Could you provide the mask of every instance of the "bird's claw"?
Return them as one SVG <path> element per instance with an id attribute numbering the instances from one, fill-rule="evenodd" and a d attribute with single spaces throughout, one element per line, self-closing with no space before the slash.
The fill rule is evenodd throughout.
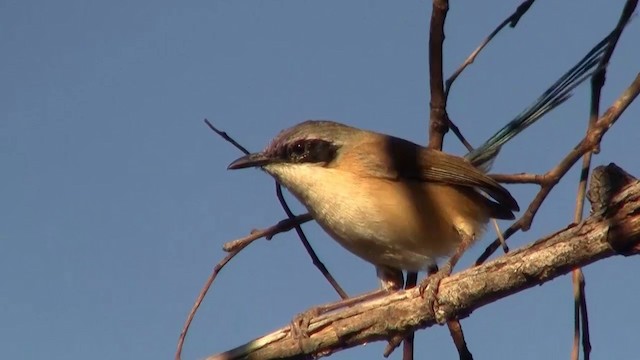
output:
<path id="1" fill-rule="evenodd" d="M 311 319 L 318 316 L 320 313 L 319 308 L 313 308 L 299 314 L 292 320 L 291 325 L 291 335 L 296 339 L 301 339 L 309 337 L 309 327 Z"/>
<path id="2" fill-rule="evenodd" d="M 436 308 L 437 304 L 437 295 L 439 287 L 441 281 L 449 275 L 446 271 L 440 270 L 434 274 L 429 276 L 425 279 L 419 284 L 419 292 L 422 298 L 425 299 L 428 307 L 430 309 L 436 314 L 437 314 Z"/>

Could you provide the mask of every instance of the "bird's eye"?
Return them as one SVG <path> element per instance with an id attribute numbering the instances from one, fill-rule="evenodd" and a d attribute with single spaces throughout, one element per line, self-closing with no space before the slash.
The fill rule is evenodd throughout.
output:
<path id="1" fill-rule="evenodd" d="M 296 155 L 300 155 L 304 154 L 305 150 L 305 145 L 301 142 L 295 144 L 292 150 L 292 153 Z"/>
<path id="2" fill-rule="evenodd" d="M 304 158 L 304 157 L 307 153 L 307 144 L 303 141 L 295 143 L 288 148 L 288 157 L 293 160 L 298 161 L 299 161 Z"/>

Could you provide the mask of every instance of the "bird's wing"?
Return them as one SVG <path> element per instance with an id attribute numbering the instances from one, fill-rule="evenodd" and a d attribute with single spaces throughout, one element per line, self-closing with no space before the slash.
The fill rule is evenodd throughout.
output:
<path id="1" fill-rule="evenodd" d="M 477 189 L 487 194 L 501 205 L 513 211 L 518 211 L 519 207 L 516 201 L 509 192 L 496 181 L 474 166 L 466 159 L 436 150 L 428 149 L 403 139 L 392 137 L 379 137 L 375 141 L 358 145 L 372 149 L 381 149 L 384 155 L 379 157 L 363 156 L 353 161 L 363 167 L 363 171 L 372 176 L 393 180 L 404 179 L 411 179 L 417 181 L 431 182 L 448 184 Z M 367 152 L 362 150 L 349 153 L 356 154 L 363 154 Z"/>
<path id="2" fill-rule="evenodd" d="M 467 187 L 473 187 L 486 193 L 502 205 L 513 211 L 518 211 L 519 209 L 517 202 L 507 190 L 497 182 L 482 171 L 463 158 L 448 154 L 437 150 L 429 149 L 423 149 L 419 158 L 421 165 L 418 178 L 424 181 L 442 182 Z"/>

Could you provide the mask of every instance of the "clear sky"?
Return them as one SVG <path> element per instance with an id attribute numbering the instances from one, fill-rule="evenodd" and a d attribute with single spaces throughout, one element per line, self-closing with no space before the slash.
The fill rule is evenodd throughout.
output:
<path id="1" fill-rule="evenodd" d="M 221 244 L 283 219 L 269 176 L 254 170 L 228 172 L 225 167 L 241 153 L 206 128 L 202 119 L 208 118 L 251 150 L 262 149 L 279 130 L 306 119 L 331 119 L 425 143 L 428 114 L 427 40 L 430 1 L 67 1 L 6 1 L 0 1 L 0 162 L 2 170 L 0 195 L 0 347 L 5 359 L 171 359 L 185 317 L 213 265 L 224 255 Z M 448 111 L 473 144 L 480 143 L 524 108 L 611 29 L 617 21 L 623 1 L 595 0 L 581 6 L 572 1 L 538 1 L 516 28 L 502 32 L 453 87 Z M 312 306 L 337 299 L 337 295 L 315 269 L 293 232 L 254 243 L 226 267 L 206 299 L 187 338 L 184 359 L 193 359 L 234 347 L 286 324 L 298 313 Z M 470 348 L 477 359 L 567 359 L 571 348 L 573 305 L 570 277 L 564 277 L 484 307 L 462 322 Z M 637 338 L 640 333 L 638 259 L 616 257 L 585 268 L 594 359 L 627 359 L 637 355 Z M 569 102 L 506 146 L 494 166 L 496 172 L 544 172 L 583 137 L 588 113 L 588 86 L 582 86 Z M 449 75 L 491 30 L 518 5 L 515 1 L 452 2 L 446 26 L 445 73 Z M 374 268 L 342 249 L 315 225 L 305 225 L 309 238 L 327 267 L 351 295 L 377 288 Z M 639 177 L 640 105 L 634 103 L 606 136 L 595 165 L 614 162 Z M 572 219 L 578 170 L 574 169 L 556 188 L 535 219 L 533 230 L 513 237 L 510 243 L 513 249 L 566 226 Z M 638 19 L 631 22 L 613 57 L 602 101 L 605 107 L 627 87 L 640 68 Z M 445 326 L 418 332 L 416 348 L 421 358 L 457 359 Z M 335 354 L 334 359 L 380 358 L 385 343 L 376 343 Z M 537 190 L 536 186 L 508 186 L 524 208 Z M 464 257 L 457 270 L 467 267 L 491 240 L 489 235 Z M 447 137 L 446 150 L 464 154 L 453 137 Z"/>

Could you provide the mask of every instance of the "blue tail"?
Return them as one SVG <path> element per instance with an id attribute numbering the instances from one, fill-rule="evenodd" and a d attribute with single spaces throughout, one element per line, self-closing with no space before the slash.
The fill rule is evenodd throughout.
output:
<path id="1" fill-rule="evenodd" d="M 548 89 L 530 106 L 522 112 L 479 147 L 468 153 L 465 157 L 473 164 L 478 167 L 488 170 L 500 150 L 501 146 L 538 120 L 539 119 L 565 101 L 571 96 L 571 91 L 591 76 L 598 65 L 607 49 L 610 36 L 608 36 L 599 43 L 576 65 L 566 73 Z"/>

